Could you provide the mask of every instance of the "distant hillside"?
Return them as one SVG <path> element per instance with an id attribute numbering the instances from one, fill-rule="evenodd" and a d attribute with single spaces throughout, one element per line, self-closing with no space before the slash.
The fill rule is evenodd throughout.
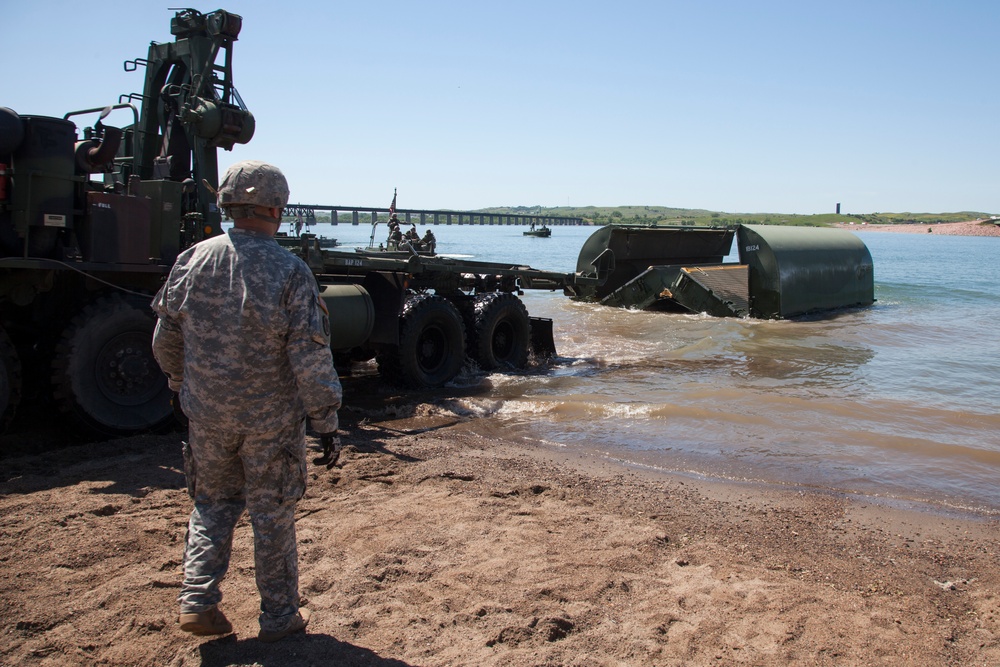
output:
<path id="1" fill-rule="evenodd" d="M 811 226 L 825 226 L 838 223 L 863 222 L 870 224 L 928 224 L 965 221 L 990 217 L 985 212 L 925 213 L 820 214 L 810 215 L 755 213 L 730 213 L 716 212 L 700 209 L 685 209 L 660 206 L 580 207 L 560 207 L 520 206 L 516 207 L 494 207 L 481 209 L 476 212 L 499 214 L 545 215 L 583 218 L 589 224 L 695 225 L 700 226 L 745 224 L 765 224 Z"/>

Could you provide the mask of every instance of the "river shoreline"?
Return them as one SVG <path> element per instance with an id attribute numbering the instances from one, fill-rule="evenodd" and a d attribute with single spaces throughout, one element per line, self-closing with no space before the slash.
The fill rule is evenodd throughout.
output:
<path id="1" fill-rule="evenodd" d="M 857 232 L 881 232 L 912 233 L 969 236 L 1000 236 L 1000 226 L 991 221 L 976 220 L 972 221 L 949 223 L 921 224 L 838 224 L 836 227 Z"/>

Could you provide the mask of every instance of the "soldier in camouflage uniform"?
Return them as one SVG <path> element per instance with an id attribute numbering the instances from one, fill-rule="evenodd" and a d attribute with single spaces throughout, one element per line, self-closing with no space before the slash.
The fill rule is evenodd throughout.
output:
<path id="1" fill-rule="evenodd" d="M 297 549 L 293 514 L 306 486 L 305 416 L 326 441 L 337 429 L 342 392 L 332 360 L 328 314 L 318 292 L 316 281 L 304 262 L 280 247 L 274 239 L 289 192 L 285 177 L 275 166 L 247 160 L 228 169 L 219 190 L 219 204 L 235 222 L 229 233 L 204 240 L 180 255 L 152 305 L 158 316 L 153 342 L 153 351 L 190 422 L 184 457 L 188 488 L 194 502 L 186 539 L 183 586 L 179 596 L 181 629 L 198 635 L 227 634 L 233 628 L 217 606 L 222 597 L 219 585 L 228 568 L 235 525 L 246 507 L 253 525 L 256 581 L 261 597 L 260 640 L 274 641 L 306 627 L 310 610 L 299 607 Z"/>

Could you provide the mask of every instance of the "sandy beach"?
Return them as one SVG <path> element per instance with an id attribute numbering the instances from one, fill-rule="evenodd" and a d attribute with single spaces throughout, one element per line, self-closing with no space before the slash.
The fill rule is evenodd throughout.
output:
<path id="1" fill-rule="evenodd" d="M 877 232 L 918 233 L 924 234 L 931 233 L 942 235 L 979 236 L 1000 236 L 1000 225 L 994 224 L 995 221 L 975 220 L 962 222 L 931 224 L 868 224 L 864 225 L 856 224 L 841 224 L 835 226 L 860 232 Z"/>
<path id="2" fill-rule="evenodd" d="M 200 639 L 179 631 L 175 598 L 179 589 L 181 547 L 190 506 L 182 474 L 179 433 L 131 438 L 31 453 L 39 433 L 8 444 L 0 478 L 0 627 L 4 636 L 0 665 L 326 665 L 419 666 L 444 665 L 995 665 L 1000 663 L 1000 528 L 995 520 L 798 489 L 719 483 L 619 466 L 611 460 L 547 446 L 524 435 L 449 408 L 447 400 L 434 405 L 386 397 L 343 410 L 345 451 L 334 468 L 310 464 L 310 487 L 297 512 L 302 595 L 315 614 L 307 632 L 271 646 L 256 641 L 258 599 L 253 579 L 252 534 L 246 519 L 239 525 L 222 607 L 235 625 L 234 635 Z"/>
<path id="3" fill-rule="evenodd" d="M 302 600 L 314 613 L 308 632 L 269 646 L 256 641 L 259 600 L 253 578 L 252 531 L 245 517 L 238 529 L 222 607 L 235 626 L 233 635 L 203 639 L 180 632 L 176 618 L 182 545 L 191 502 L 186 492 L 180 453 L 184 432 L 93 442 L 70 439 L 41 413 L 0 445 L 0 665 L 284 666 L 353 665 L 384 667 L 476 666 L 827 665 L 997 666 L 1000 660 L 1000 519 L 925 505 L 909 505 L 809 488 L 724 482 L 623 465 L 601 454 L 600 442 L 559 449 L 533 436 L 530 423 L 517 428 L 468 410 L 447 394 L 397 396 L 364 377 L 345 379 L 344 452 L 335 467 L 310 464 L 309 488 L 297 516 Z M 972 221 L 934 225 L 846 226 L 858 231 L 1000 236 L 1000 226 Z M 311 457 L 318 455 L 317 442 L 310 437 Z"/>

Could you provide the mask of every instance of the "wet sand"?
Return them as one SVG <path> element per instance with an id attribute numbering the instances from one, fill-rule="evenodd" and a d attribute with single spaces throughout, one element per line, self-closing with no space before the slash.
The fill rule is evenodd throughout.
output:
<path id="1" fill-rule="evenodd" d="M 400 406 L 390 400 L 381 408 L 356 406 L 343 411 L 346 449 L 334 468 L 310 464 L 310 487 L 298 511 L 302 595 L 315 614 L 307 633 L 267 646 L 255 640 L 258 599 L 253 580 L 252 533 L 245 519 L 238 529 L 222 607 L 235 626 L 235 635 L 199 639 L 179 631 L 176 614 L 181 547 L 190 502 L 184 490 L 178 434 L 134 438 L 5 458 L 0 493 L 0 623 L 5 638 L 0 663 L 26 665 L 471 665 L 994 665 L 1000 663 L 1000 528 L 995 521 L 820 492 L 712 482 L 620 467 L 614 462 L 516 436 L 493 421 L 459 416 L 443 403 Z"/>

